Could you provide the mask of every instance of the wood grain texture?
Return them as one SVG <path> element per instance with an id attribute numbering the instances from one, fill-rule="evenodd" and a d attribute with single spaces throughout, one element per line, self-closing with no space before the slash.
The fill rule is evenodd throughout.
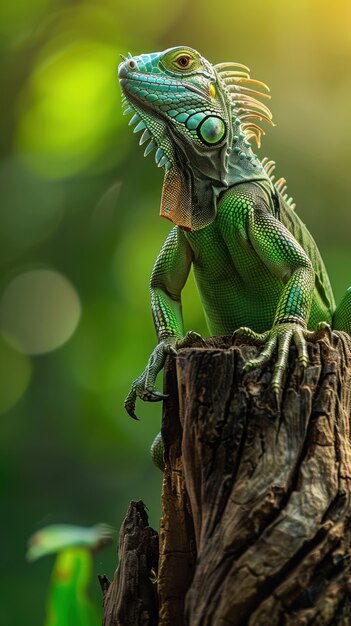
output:
<path id="1" fill-rule="evenodd" d="M 156 576 L 158 563 L 158 535 L 149 525 L 145 507 L 142 501 L 132 501 L 129 506 L 126 517 L 121 527 L 119 539 L 119 565 L 115 573 L 114 579 L 110 585 L 105 577 L 100 577 L 100 583 L 104 591 L 103 612 L 103 626 L 157 626 L 158 607 L 155 586 L 151 579 Z"/>
<path id="2" fill-rule="evenodd" d="M 170 618 L 162 617 L 160 625 L 193 626 L 307 624 L 351 624 L 350 589 L 351 508 L 350 499 L 351 455 L 349 428 L 351 373 L 351 341 L 344 333 L 333 333 L 331 344 L 326 340 L 309 345 L 310 364 L 305 371 L 298 366 L 294 349 L 290 353 L 290 368 L 286 378 L 281 402 L 278 407 L 270 390 L 273 363 L 243 375 L 243 361 L 256 356 L 258 348 L 238 340 L 232 345 L 231 338 L 217 338 L 179 352 L 175 362 L 180 411 L 175 410 L 175 401 L 165 409 L 163 429 L 165 435 L 178 429 L 178 436 L 166 446 L 167 484 L 181 484 L 184 479 L 193 519 L 194 536 L 187 529 L 188 545 L 185 551 L 185 561 L 189 559 L 191 541 L 195 539 L 197 560 L 192 582 L 186 594 L 184 614 L 179 611 Z M 186 496 L 173 488 L 164 489 L 164 518 L 169 528 L 167 559 L 172 555 L 172 532 L 182 536 L 186 532 L 178 514 L 172 524 L 176 499 L 181 510 Z M 161 584 L 170 587 L 173 595 L 185 596 L 177 581 L 186 571 L 185 563 L 179 561 L 166 569 L 162 563 L 162 544 L 168 537 L 161 536 L 161 570 L 166 578 Z M 174 377 L 169 369 L 166 378 L 166 391 L 174 395 Z M 181 447 L 181 456 L 174 454 Z"/>
<path id="3" fill-rule="evenodd" d="M 162 430 L 166 462 L 163 480 L 162 501 L 163 512 L 160 525 L 160 557 L 158 582 L 159 608 L 159 626 L 173 626 L 184 624 L 184 606 L 185 598 L 194 575 L 196 558 L 196 547 L 192 515 L 183 472 L 181 443 L 182 439 L 182 429 L 179 417 L 179 406 L 177 384 L 176 359 L 170 358 L 167 364 L 165 374 L 165 387 L 170 399 L 165 403 Z"/>
<path id="4" fill-rule="evenodd" d="M 166 367 L 164 387 L 170 398 L 164 403 L 162 431 L 165 447 L 165 467 L 162 498 L 163 508 L 159 541 L 160 554 L 157 585 L 158 609 L 154 597 L 155 585 L 150 582 L 150 564 L 155 562 L 156 533 L 150 529 L 139 506 L 129 511 L 120 536 L 120 567 L 111 586 L 105 578 L 101 583 L 105 591 L 105 626 L 230 626 L 351 626 L 351 455 L 350 432 L 351 340 L 345 333 L 333 333 L 331 337 L 308 345 L 310 363 L 305 371 L 297 365 L 295 348 L 290 349 L 290 361 L 279 406 L 269 388 L 274 362 L 248 373 L 243 373 L 243 362 L 258 355 L 258 347 L 239 338 L 211 338 L 179 351 L 177 356 L 170 356 Z"/>

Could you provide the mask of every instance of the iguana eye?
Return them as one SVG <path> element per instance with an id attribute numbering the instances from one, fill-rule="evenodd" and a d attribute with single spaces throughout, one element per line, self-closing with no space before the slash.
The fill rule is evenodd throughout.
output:
<path id="1" fill-rule="evenodd" d="M 190 56 L 184 55 L 182 55 L 176 59 L 176 62 L 180 67 L 185 68 L 189 65 L 190 61 Z"/>
<path id="2" fill-rule="evenodd" d="M 201 68 L 201 59 L 196 52 L 189 49 L 172 49 L 166 52 L 166 54 L 161 58 L 160 62 L 163 67 L 167 70 L 171 72 L 193 72 Z"/>

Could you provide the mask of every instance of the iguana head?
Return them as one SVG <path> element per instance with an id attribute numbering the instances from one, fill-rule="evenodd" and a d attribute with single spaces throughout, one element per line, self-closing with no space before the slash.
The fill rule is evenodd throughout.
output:
<path id="1" fill-rule="evenodd" d="M 185 229 L 194 230 L 202 228 L 214 220 L 216 212 L 216 196 L 225 188 L 240 181 L 266 178 L 266 174 L 250 148 L 249 139 L 254 137 L 259 144 L 263 131 L 251 119 L 255 117 L 271 121 L 270 110 L 253 96 L 260 93 L 251 87 L 264 84 L 250 79 L 248 68 L 237 63 L 226 63 L 214 66 L 193 49 L 188 47 L 175 47 L 162 52 L 124 58 L 118 69 L 119 81 L 125 98 L 123 104 L 128 105 L 125 113 L 134 112 L 129 124 L 136 124 L 134 132 L 142 131 L 140 143 L 148 142 L 145 151 L 145 156 L 154 150 L 157 166 L 165 168 L 165 175 L 160 214 Z"/>

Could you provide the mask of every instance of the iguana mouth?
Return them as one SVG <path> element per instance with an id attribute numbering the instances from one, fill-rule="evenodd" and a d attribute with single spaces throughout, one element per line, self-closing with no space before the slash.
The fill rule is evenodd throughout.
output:
<path id="1" fill-rule="evenodd" d="M 210 102 L 211 98 L 206 90 L 189 83 L 184 80 L 180 81 L 163 80 L 161 84 L 167 87 L 174 85 L 179 85 L 185 90 L 195 93 L 206 100 Z M 126 84 L 131 81 L 134 82 L 138 82 L 141 86 L 151 84 L 154 82 L 147 76 L 145 81 L 145 75 L 136 73 L 131 74 L 127 74 L 120 76 L 119 72 L 119 81 L 124 94 L 126 90 L 124 88 Z M 128 97 L 129 95 L 139 101 L 137 94 L 129 94 L 128 90 Z"/>

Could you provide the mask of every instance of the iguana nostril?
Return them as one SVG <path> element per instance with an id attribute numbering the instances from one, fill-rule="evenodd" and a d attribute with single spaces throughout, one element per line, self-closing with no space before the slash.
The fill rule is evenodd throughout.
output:
<path id="1" fill-rule="evenodd" d="M 136 62 L 134 60 L 130 60 L 128 64 L 129 66 L 129 68 L 134 69 L 136 65 Z"/>

